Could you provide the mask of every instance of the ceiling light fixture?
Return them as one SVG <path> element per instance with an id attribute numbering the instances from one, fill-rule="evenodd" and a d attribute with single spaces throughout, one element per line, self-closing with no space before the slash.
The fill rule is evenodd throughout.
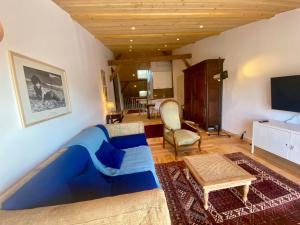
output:
<path id="1" fill-rule="evenodd" d="M 199 26 L 201 30 L 203 28 L 205 27 L 202 25 Z"/>
<path id="2" fill-rule="evenodd" d="M 167 47 L 167 44 L 165 44 L 164 47 Z"/>
<path id="3" fill-rule="evenodd" d="M 130 42 L 134 42 L 133 41 L 131 38 Z"/>
<path id="4" fill-rule="evenodd" d="M 129 52 L 132 52 L 132 49 L 129 49 Z"/>
<path id="5" fill-rule="evenodd" d="M 159 48 L 156 50 L 160 51 L 160 48 Z"/>
<path id="6" fill-rule="evenodd" d="M 133 74 L 131 75 L 134 77 L 137 75 Z"/>
<path id="7" fill-rule="evenodd" d="M 131 27 L 131 30 L 135 30 L 136 29 L 133 25 L 133 27 Z"/>
<path id="8" fill-rule="evenodd" d="M 128 47 L 133 48 L 133 46 L 131 45 Z"/>
<path id="9" fill-rule="evenodd" d="M 181 39 L 179 38 L 175 39 L 178 41 Z"/>

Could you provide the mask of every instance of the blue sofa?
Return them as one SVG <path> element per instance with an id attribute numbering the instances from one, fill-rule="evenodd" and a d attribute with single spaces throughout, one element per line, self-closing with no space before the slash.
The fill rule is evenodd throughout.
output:
<path id="1" fill-rule="evenodd" d="M 112 196 L 154 189 L 160 187 L 158 179 L 156 175 L 153 161 L 150 149 L 147 144 L 146 138 L 141 124 L 122 124 L 118 125 L 100 125 L 88 128 L 81 132 L 65 145 L 64 151 L 53 161 L 41 170 L 20 188 L 2 203 L 2 209 L 7 210 L 25 209 L 71 203 Z M 104 166 L 96 157 L 95 153 L 99 148 L 104 140 L 107 141 L 126 152 L 120 169 L 115 169 Z"/>

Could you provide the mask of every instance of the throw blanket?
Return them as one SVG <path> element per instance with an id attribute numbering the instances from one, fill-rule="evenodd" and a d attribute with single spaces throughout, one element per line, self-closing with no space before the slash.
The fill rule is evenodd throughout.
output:
<path id="1" fill-rule="evenodd" d="M 153 160 L 149 146 L 140 146 L 132 148 L 126 149 L 122 149 L 126 152 L 120 169 L 116 169 L 103 165 L 97 158 L 95 154 L 98 151 L 104 140 L 109 142 L 107 137 L 103 130 L 97 127 L 91 127 L 84 130 L 68 142 L 64 147 L 69 147 L 73 145 L 81 145 L 87 149 L 97 170 L 104 174 L 108 176 L 116 176 L 141 172 L 147 171 L 151 171 L 157 183 L 158 187 L 160 187 L 160 185 L 155 169 Z"/>

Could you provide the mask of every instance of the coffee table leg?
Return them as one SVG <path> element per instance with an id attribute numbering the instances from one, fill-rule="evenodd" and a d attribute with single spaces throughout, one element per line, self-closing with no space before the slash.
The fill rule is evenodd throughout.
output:
<path id="1" fill-rule="evenodd" d="M 245 203 L 248 199 L 247 197 L 249 190 L 249 185 L 244 185 L 243 188 L 243 200 Z"/>
<path id="2" fill-rule="evenodd" d="M 204 190 L 204 209 L 207 210 L 208 208 L 208 204 L 209 192 Z"/>
<path id="3" fill-rule="evenodd" d="M 189 181 L 190 176 L 189 169 L 187 168 L 185 168 L 184 171 L 186 175 L 186 177 Z"/>

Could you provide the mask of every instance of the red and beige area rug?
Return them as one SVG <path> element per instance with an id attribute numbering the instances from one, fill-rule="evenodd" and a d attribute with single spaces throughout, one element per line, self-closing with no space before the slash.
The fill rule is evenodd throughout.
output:
<path id="1" fill-rule="evenodd" d="M 207 211 L 203 209 L 203 192 L 192 176 L 188 181 L 184 172 L 185 164 L 181 161 L 156 165 L 157 174 L 159 178 L 166 195 L 171 218 L 173 225 L 213 225 L 217 224 L 228 225 L 296 225 L 300 224 L 300 186 L 285 178 L 241 153 L 226 154 L 226 156 L 250 173 L 256 176 L 257 180 L 251 184 L 248 196 L 248 201 L 245 205 L 242 200 L 241 188 L 232 188 L 218 191 L 210 192 L 209 199 L 209 207 Z"/>

